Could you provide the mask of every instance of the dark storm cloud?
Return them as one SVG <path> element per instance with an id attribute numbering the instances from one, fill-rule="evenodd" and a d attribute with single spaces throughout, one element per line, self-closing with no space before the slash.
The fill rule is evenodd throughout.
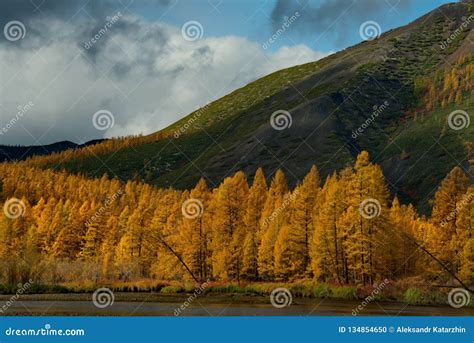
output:
<path id="1" fill-rule="evenodd" d="M 113 72 L 116 78 L 125 78 L 129 73 L 132 69 L 132 65 L 121 62 L 117 62 L 112 68 L 111 72 Z"/>
<path id="2" fill-rule="evenodd" d="M 95 18 L 104 18 L 113 11 L 117 11 L 121 9 L 137 7 L 141 5 L 150 5 L 154 7 L 164 8 L 175 4 L 178 0 L 0 0 L 0 24 L 4 25 L 7 22 L 13 20 L 28 21 L 33 18 L 49 17 L 62 19 L 66 21 L 77 15 Z"/>
<path id="3" fill-rule="evenodd" d="M 136 44 L 155 42 L 153 49 L 144 50 L 136 61 L 119 63 L 111 69 L 111 77 L 122 78 L 127 76 L 135 63 L 152 72 L 156 56 L 163 52 L 168 38 L 162 28 L 151 24 L 145 29 L 133 12 L 135 6 L 150 5 L 154 7 L 165 8 L 175 0 L 166 1 L 152 0 L 22 0 L 0 0 L 0 21 L 3 25 L 12 20 L 20 20 L 26 27 L 26 39 L 14 42 L 4 39 L 0 39 L 0 44 L 6 44 L 12 49 L 33 50 L 53 44 L 57 41 L 72 43 L 83 52 L 83 57 L 92 63 L 90 67 L 94 68 L 100 58 L 109 56 L 115 53 L 121 54 L 130 47 L 120 47 L 120 37 L 131 36 L 137 37 Z M 56 29 L 58 22 L 69 23 L 75 27 L 73 31 Z"/>
<path id="4" fill-rule="evenodd" d="M 1 39 L 0 43 L 6 43 L 16 49 L 26 49 L 37 48 L 50 42 L 54 39 L 59 39 L 63 37 L 63 32 L 51 30 L 51 23 L 55 20 L 67 22 L 74 22 L 77 28 L 75 34 L 77 38 L 77 45 L 81 46 L 102 29 L 109 18 L 120 13 L 124 16 L 132 16 L 135 9 L 141 6 L 149 6 L 155 9 L 165 9 L 175 4 L 177 0 L 0 0 L 0 28 L 11 21 L 21 21 L 26 27 L 26 33 L 30 39 L 11 44 L 8 40 Z M 119 34 L 123 32 L 136 33 L 139 27 L 136 22 L 121 20 L 114 24 L 114 30 Z M 102 45 L 98 45 L 84 51 L 93 62 L 99 53 Z M 162 34 L 154 32 L 158 41 L 163 41 L 164 38 Z M 111 37 L 107 35 L 103 37 L 104 44 Z"/>
<path id="5" fill-rule="evenodd" d="M 115 6 L 114 2 L 109 0 L 98 0 L 94 1 L 80 0 L 2 0 L 0 4 L 0 22 L 2 25 L 11 20 L 19 20 L 23 22 L 27 22 L 31 19 L 42 18 L 56 18 L 68 20 L 82 9 L 88 13 L 92 17 L 99 17 Z M 116 4 L 120 4 L 117 0 Z"/>
<path id="6" fill-rule="evenodd" d="M 10 47 L 16 49 L 36 49 L 52 42 L 52 40 L 64 38 L 64 32 L 52 29 L 52 23 L 57 21 L 70 22 L 75 22 L 78 28 L 76 34 L 79 38 L 83 33 L 85 34 L 98 23 L 105 21 L 107 16 L 113 15 L 127 4 L 123 4 L 119 1 L 105 0 L 96 0 L 92 1 L 84 0 L 0 0 L 0 27 L 4 27 L 9 21 L 20 21 L 26 28 L 26 34 L 28 39 L 13 43 L 7 40 L 1 39 L 0 43 L 9 44 Z"/>
<path id="7" fill-rule="evenodd" d="M 113 23 L 110 30 L 114 34 L 101 34 L 105 29 L 104 27 L 108 20 L 99 20 L 92 24 L 87 24 L 83 25 L 83 29 L 78 31 L 77 36 L 78 44 L 91 61 L 95 62 L 98 57 L 105 47 L 106 48 L 109 41 L 113 36 L 128 35 L 138 36 L 141 26 L 136 20 L 121 18 Z M 100 34 L 100 42 L 97 44 L 91 44 L 86 48 L 86 44 L 98 34 Z M 118 12 L 109 14 L 111 16 L 116 15 L 118 19 Z M 121 11 L 119 15 L 124 15 Z M 157 35 L 157 39 L 161 36 Z"/>
<path id="8" fill-rule="evenodd" d="M 206 103 L 236 89 L 261 76 L 292 65 L 316 60 L 325 55 L 302 45 L 264 54 L 257 43 L 235 36 L 205 38 L 191 43 L 182 38 L 181 28 L 160 22 L 147 21 L 136 14 L 147 10 L 174 6 L 177 0 L 117 0 L 111 1 L 85 0 L 22 0 L 0 0 L 0 21 L 20 20 L 26 28 L 26 38 L 16 41 L 0 38 L 0 57 L 4 65 L 8 65 L 0 75 L 1 82 L 9 84 L 1 89 L 2 110 L 0 114 L 0 127 L 8 123 L 17 111 L 17 107 L 32 101 L 34 106 L 21 121 L 0 138 L 0 144 L 45 144 L 65 140 L 81 142 L 96 138 L 153 132 L 174 122 L 181 117 Z M 92 123 L 93 114 L 103 109 L 114 114 L 115 125 L 105 131 L 97 130 Z M 119 20 L 111 20 L 115 16 L 119 16 Z"/>
<path id="9" fill-rule="evenodd" d="M 348 30 L 355 28 L 349 24 L 359 24 L 367 20 L 387 21 L 387 13 L 394 5 L 396 10 L 402 11 L 407 8 L 412 0 L 335 0 L 322 0 L 318 1 L 300 0 L 295 1 L 279 0 L 276 3 L 271 15 L 271 20 L 274 32 L 280 28 L 286 17 L 291 17 L 297 10 L 301 15 L 292 25 L 291 30 L 301 33 L 314 35 L 316 37 L 322 33 L 326 33 L 333 36 L 342 45 Z M 396 16 L 396 11 L 391 13 Z"/>

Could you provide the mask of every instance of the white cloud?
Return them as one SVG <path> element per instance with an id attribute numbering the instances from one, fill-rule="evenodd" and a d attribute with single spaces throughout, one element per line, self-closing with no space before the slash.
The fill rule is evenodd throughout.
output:
<path id="1" fill-rule="evenodd" d="M 41 25 L 41 38 L 33 37 L 35 46 L 12 47 L 12 44 L 0 44 L 0 93 L 1 127 L 15 117 L 17 106 L 33 102 L 34 106 L 4 134 L 0 136 L 0 144 L 46 144 L 61 140 L 86 141 L 95 138 L 154 132 L 170 124 L 211 100 L 215 100 L 237 88 L 271 72 L 290 66 L 316 60 L 324 56 L 303 45 L 284 47 L 273 53 L 262 49 L 259 44 L 240 37 L 210 37 L 191 42 L 184 40 L 181 34 L 181 29 L 160 23 L 148 23 L 136 17 L 122 17 L 87 51 L 83 45 L 97 32 L 97 28 L 56 22 L 53 26 Z M 105 131 L 99 131 L 92 124 L 92 115 L 100 109 L 110 110 L 115 116 L 115 126 Z"/>

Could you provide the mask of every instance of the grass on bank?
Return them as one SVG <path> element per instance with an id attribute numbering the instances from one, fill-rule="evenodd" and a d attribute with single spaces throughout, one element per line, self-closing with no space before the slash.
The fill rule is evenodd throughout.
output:
<path id="1" fill-rule="evenodd" d="M 418 282 L 404 280 L 396 282 L 390 282 L 383 287 L 375 285 L 357 286 L 342 286 L 311 281 L 303 281 L 291 283 L 275 283 L 265 282 L 243 283 L 229 283 L 213 282 L 205 283 L 200 286 L 191 282 L 172 282 L 148 280 L 141 280 L 132 282 L 88 283 L 69 283 L 58 285 L 31 284 L 27 287 L 20 285 L 0 285 L 0 294 L 15 294 L 21 290 L 23 294 L 69 294 L 92 293 L 99 287 L 109 287 L 113 292 L 134 293 L 156 293 L 165 295 L 192 294 L 200 287 L 202 293 L 210 297 L 214 295 L 245 296 L 268 297 L 274 289 L 282 287 L 290 290 L 294 298 L 303 298 L 345 300 L 362 300 L 369 297 L 377 301 L 399 301 L 414 305 L 446 304 L 448 288 L 439 288 L 423 285 Z M 474 306 L 474 302 L 472 300 L 470 306 Z"/>

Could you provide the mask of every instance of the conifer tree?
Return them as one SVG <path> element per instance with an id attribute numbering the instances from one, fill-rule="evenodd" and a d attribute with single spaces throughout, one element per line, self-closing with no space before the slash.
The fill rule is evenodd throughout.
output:
<path id="1" fill-rule="evenodd" d="M 462 200 L 467 190 L 468 184 L 468 178 L 457 165 L 445 178 L 441 183 L 435 195 L 431 219 L 436 228 L 436 232 L 432 234 L 437 238 L 432 240 L 432 244 L 431 248 L 436 257 L 440 259 L 445 264 L 450 268 L 451 272 L 456 273 L 459 267 L 458 261 L 456 257 L 460 252 L 460 248 L 456 243 L 458 239 L 459 228 L 457 227 L 458 221 L 458 206 L 462 205 Z"/>
<path id="2" fill-rule="evenodd" d="M 248 232 L 245 238 L 243 243 L 242 258 L 242 278 L 249 280 L 256 280 L 258 277 L 258 260 L 257 262 L 258 252 L 255 232 Z"/>
<path id="3" fill-rule="evenodd" d="M 262 214 L 261 223 L 261 237 L 262 237 L 258 251 L 258 265 L 260 277 L 266 280 L 274 278 L 274 250 L 279 231 L 284 222 L 284 212 L 287 205 L 285 205 L 285 197 L 288 192 L 288 188 L 285 176 L 281 170 L 277 170 L 269 188 L 268 194 Z"/>
<path id="4" fill-rule="evenodd" d="M 319 173 L 315 165 L 311 169 L 304 179 L 302 184 L 293 192 L 294 198 L 291 202 L 295 211 L 290 218 L 290 224 L 292 228 L 292 235 L 294 259 L 300 261 L 301 265 L 293 272 L 300 276 L 311 276 L 310 259 L 310 246 L 314 232 L 313 219 L 314 209 L 317 202 L 320 191 L 320 180 Z"/>
<path id="5" fill-rule="evenodd" d="M 244 220 L 245 222 L 246 234 L 244 240 L 244 246 L 242 262 L 242 274 L 247 279 L 254 280 L 258 278 L 258 247 L 260 244 L 261 233 L 260 235 L 260 222 L 264 205 L 267 197 L 267 186 L 262 168 L 259 168 L 256 173 L 253 181 L 252 186 L 249 190 L 247 202 L 247 207 Z"/>
<path id="6" fill-rule="evenodd" d="M 213 269 L 215 273 L 225 279 L 240 279 L 242 265 L 241 242 L 243 242 L 246 232 L 244 219 L 247 207 L 247 198 L 249 190 L 245 174 L 242 172 L 238 172 L 232 177 L 226 178 L 217 190 L 213 200 L 215 209 L 214 224 L 215 230 L 213 239 L 214 243 L 213 256 Z"/>
<path id="7" fill-rule="evenodd" d="M 98 224 L 94 223 L 89 225 L 86 233 L 81 251 L 80 256 L 85 259 L 95 257 L 100 253 L 100 249 L 102 238 L 101 232 Z"/>
<path id="8" fill-rule="evenodd" d="M 338 203 L 340 201 L 339 194 L 340 189 L 337 175 L 333 174 L 332 176 L 327 178 L 322 191 L 321 198 L 320 207 L 316 213 L 315 211 L 313 244 L 311 254 L 312 268 L 314 276 L 318 279 L 324 280 L 329 279 L 341 282 L 342 272 L 343 267 L 342 262 L 342 250 L 343 248 L 341 239 L 343 234 L 342 230 L 339 226 L 339 219 L 342 214 L 341 209 Z"/>
<path id="9" fill-rule="evenodd" d="M 190 197 L 199 201 L 202 206 L 199 210 L 201 214 L 194 218 L 183 218 L 182 226 L 180 236 L 180 240 L 182 244 L 183 257 L 189 267 L 199 280 L 204 281 L 208 279 L 211 275 L 211 260 L 212 256 L 211 245 L 211 216 L 209 204 L 211 195 L 204 179 L 201 178 L 197 185 L 190 193 Z"/>
<path id="10" fill-rule="evenodd" d="M 384 251 L 390 242 L 390 235 L 387 235 L 386 225 L 388 225 L 387 212 L 387 206 L 388 192 L 383 175 L 379 167 L 370 163 L 368 153 L 364 151 L 358 155 L 355 165 L 355 172 L 348 188 L 349 206 L 348 211 L 345 215 L 345 224 L 351 226 L 348 239 L 346 241 L 349 264 L 356 282 L 367 283 L 371 284 L 378 279 L 385 277 L 387 261 L 384 255 Z"/>
<path id="11" fill-rule="evenodd" d="M 465 282 L 470 283 L 474 282 L 474 187 L 470 186 L 457 208 L 458 212 L 456 226 L 456 234 L 452 240 L 452 245 L 456 251 L 460 252 L 456 257 L 456 264 L 458 268 L 460 276 Z"/>

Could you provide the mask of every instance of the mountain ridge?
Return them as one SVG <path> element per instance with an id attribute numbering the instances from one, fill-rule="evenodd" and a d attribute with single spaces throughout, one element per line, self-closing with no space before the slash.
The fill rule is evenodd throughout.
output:
<path id="1" fill-rule="evenodd" d="M 42 145 L 23 146 L 7 145 L 0 145 L 0 162 L 12 162 L 26 159 L 33 156 L 38 156 L 47 155 L 53 153 L 60 152 L 71 149 L 79 149 L 90 145 L 94 145 L 102 142 L 106 139 L 96 139 L 80 144 L 75 143 L 67 140 L 55 142 L 50 144 Z"/>
<path id="2" fill-rule="evenodd" d="M 27 162 L 49 168 L 64 169 L 96 177 L 106 173 L 121 180 L 138 179 L 162 187 L 190 188 L 203 176 L 208 183 L 215 185 L 239 169 L 252 176 L 258 167 L 263 167 L 269 179 L 279 167 L 287 173 L 291 187 L 300 182 L 312 165 L 316 164 L 324 177 L 353 162 L 357 152 L 369 150 L 374 162 L 381 164 L 393 192 L 399 195 L 402 201 L 411 201 L 425 208 L 432 190 L 454 165 L 460 165 L 466 170 L 470 156 L 463 146 L 472 131 L 472 126 L 463 131 L 446 131 L 446 122 L 442 119 L 460 106 L 452 102 L 443 108 L 439 107 L 424 112 L 423 120 L 419 120 L 413 112 L 415 108 L 424 106 L 415 92 L 414 85 L 418 79 L 430 75 L 434 78 L 437 72 L 446 68 L 463 56 L 472 54 L 472 21 L 444 50 L 439 47 L 473 14 L 473 1 L 444 5 L 404 26 L 384 33 L 378 39 L 363 42 L 317 61 L 281 70 L 257 80 L 197 110 L 166 128 L 148 136 L 125 139 L 123 144 L 108 142 L 112 150 L 94 154 L 87 154 L 91 147 L 72 153 L 68 159 L 49 157 L 32 159 Z M 275 111 L 288 111 L 291 116 L 292 126 L 282 131 L 274 130 L 269 120 Z M 374 107 L 379 108 L 386 103 L 386 107 L 359 137 L 353 138 L 353 132 L 374 115 Z M 467 111 L 472 110 L 472 91 L 462 92 L 462 108 Z M 420 164 L 426 167 L 422 170 L 417 169 Z"/>

